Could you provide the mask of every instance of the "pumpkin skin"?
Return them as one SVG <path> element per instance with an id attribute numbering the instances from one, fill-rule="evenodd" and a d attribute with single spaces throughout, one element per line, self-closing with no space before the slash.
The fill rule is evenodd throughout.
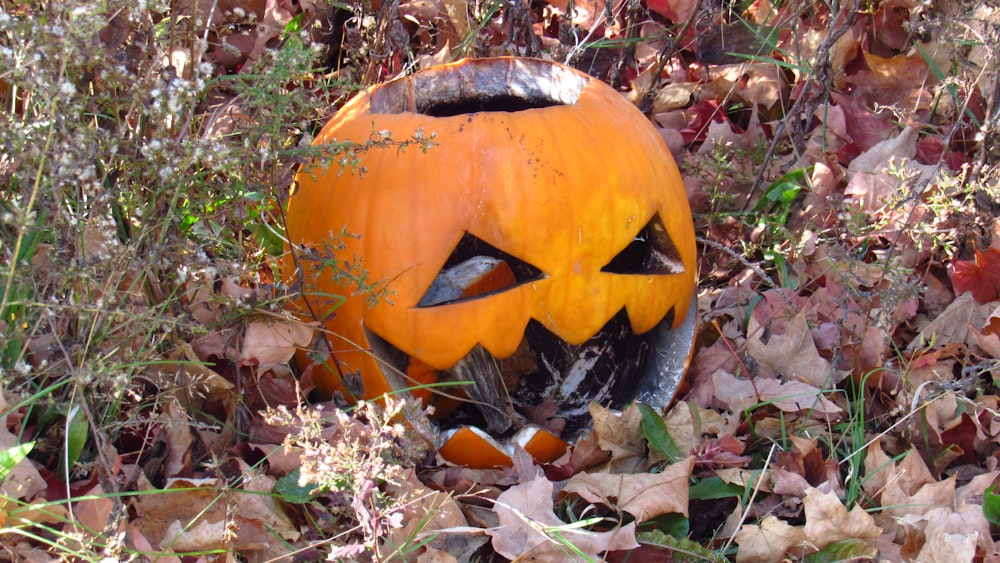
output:
<path id="1" fill-rule="evenodd" d="M 296 303 L 303 317 L 324 319 L 330 353 L 310 369 L 321 393 L 369 398 L 436 380 L 440 370 L 450 369 L 478 345 L 500 360 L 515 354 L 532 319 L 571 346 L 586 343 L 623 309 L 633 333 L 641 335 L 665 323 L 674 329 L 687 317 L 695 288 L 696 250 L 691 215 L 682 180 L 665 144 L 646 118 L 615 90 L 596 79 L 555 63 L 532 59 L 500 58 L 463 61 L 421 71 L 357 95 L 328 122 L 313 143 L 317 145 L 348 141 L 363 144 L 387 130 L 398 141 L 418 134 L 437 143 L 428 149 L 373 146 L 358 156 L 365 173 L 315 164 L 304 168 L 296 177 L 297 186 L 288 203 L 286 226 L 293 249 L 281 264 L 286 282 L 303 281 L 303 297 Z M 428 304 L 425 297 L 463 238 L 471 236 L 534 268 L 538 275 L 487 292 Z M 388 292 L 374 307 L 352 282 L 338 282 L 310 254 L 326 244 L 337 262 L 362 268 L 369 281 L 379 281 Z M 660 262 L 621 273 L 613 262 L 656 217 L 662 226 L 654 234 L 667 242 L 657 250 Z M 375 359 L 385 345 L 409 358 L 409 364 Z M 308 364 L 318 360 L 315 352 L 298 357 Z M 338 308 L 326 295 L 346 296 Z M 360 379 L 344 381 L 343 374 L 360 374 Z M 414 393 L 427 401 L 428 390 Z"/>

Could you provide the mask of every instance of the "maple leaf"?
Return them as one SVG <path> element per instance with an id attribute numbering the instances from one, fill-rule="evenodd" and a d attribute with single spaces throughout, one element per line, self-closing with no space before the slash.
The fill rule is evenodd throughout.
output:
<path id="1" fill-rule="evenodd" d="M 563 493 L 574 493 L 592 503 L 599 503 L 632 514 L 639 523 L 667 513 L 678 513 L 688 517 L 688 481 L 693 470 L 695 458 L 692 456 L 678 463 L 668 466 L 658 473 L 619 474 L 601 473 L 580 473 L 575 475 L 568 481 L 563 489 Z"/>
<path id="2" fill-rule="evenodd" d="M 807 489 L 803 504 L 806 520 L 803 530 L 805 537 L 821 549 L 834 542 L 846 539 L 859 539 L 872 540 L 882 534 L 882 529 L 875 525 L 874 518 L 858 505 L 849 511 L 841 502 L 834 493 L 822 493 L 816 488 Z"/>
<path id="3" fill-rule="evenodd" d="M 737 557 L 738 561 L 749 563 L 776 561 L 782 560 L 787 552 L 804 543 L 806 538 L 801 527 L 794 527 L 783 521 L 773 516 L 768 516 L 758 525 L 744 525 L 736 535 L 734 539 L 739 546 Z"/>
<path id="4" fill-rule="evenodd" d="M 801 380 L 815 386 L 823 387 L 841 381 L 846 375 L 834 371 L 830 363 L 819 355 L 812 335 L 809 330 L 804 309 L 791 319 L 784 334 L 770 336 L 766 343 L 764 342 L 762 326 L 755 316 L 751 316 L 747 331 L 748 335 L 746 343 L 747 351 L 760 366 L 762 375 L 779 378 L 785 381 Z"/>
<path id="5" fill-rule="evenodd" d="M 983 304 L 1000 299 L 1000 250 L 989 246 L 985 252 L 975 249 L 974 261 L 956 260 L 952 262 L 950 270 L 953 286 L 956 296 L 966 292 L 971 292 L 976 301 Z"/>
<path id="6" fill-rule="evenodd" d="M 807 411 L 813 416 L 830 416 L 835 417 L 843 410 L 825 397 L 820 388 L 801 382 L 783 383 L 775 379 L 757 378 L 754 382 L 738 378 L 732 374 L 720 371 L 712 376 L 716 397 L 731 410 L 742 410 L 763 403 L 770 403 L 784 412 L 798 412 Z"/>
<path id="7" fill-rule="evenodd" d="M 254 321 L 247 325 L 239 358 L 241 365 L 256 365 L 262 368 L 285 363 L 291 359 L 297 348 L 306 347 L 313 339 L 314 325 L 293 321 L 282 321 L 268 322 Z"/>
<path id="8" fill-rule="evenodd" d="M 569 552 L 564 540 L 585 556 L 595 556 L 606 551 L 633 549 L 640 546 L 635 538 L 636 523 L 632 522 L 613 531 L 597 532 L 567 525 L 554 514 L 552 501 L 553 483 L 544 477 L 538 476 L 532 480 L 512 487 L 497 496 L 495 510 L 500 526 L 485 531 L 492 537 L 492 544 L 497 553 L 509 559 L 538 562 L 577 560 L 568 556 Z"/>

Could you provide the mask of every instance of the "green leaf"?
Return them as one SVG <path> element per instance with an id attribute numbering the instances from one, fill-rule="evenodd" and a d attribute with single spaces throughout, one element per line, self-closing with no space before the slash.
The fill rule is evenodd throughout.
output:
<path id="1" fill-rule="evenodd" d="M 681 454 L 673 440 L 662 417 L 652 408 L 647 405 L 638 404 L 642 417 L 640 428 L 651 449 L 660 453 L 666 458 L 669 463 L 675 463 L 680 460 Z"/>
<path id="2" fill-rule="evenodd" d="M 662 532 L 674 538 L 682 538 L 687 536 L 690 531 L 690 523 L 688 518 L 681 514 L 677 513 L 667 513 L 642 523 L 642 529 L 648 529 Z"/>
<path id="3" fill-rule="evenodd" d="M 786 222 L 791 207 L 806 183 L 806 174 L 811 170 L 808 168 L 794 170 L 786 174 L 768 186 L 763 195 L 754 207 L 754 211 L 762 216 L 758 220 L 763 221 L 765 217 L 769 217 L 774 223 L 782 224 Z"/>
<path id="4" fill-rule="evenodd" d="M 73 406 L 66 418 L 66 468 L 72 470 L 76 463 L 78 461 L 89 436 L 89 424 L 87 420 L 83 415 L 79 406 Z"/>
<path id="5" fill-rule="evenodd" d="M 302 24 L 303 18 L 304 13 L 300 13 L 294 17 L 285 25 L 284 30 L 285 34 L 291 34 L 299 32 L 302 28 Z"/>
<path id="6" fill-rule="evenodd" d="M 304 504 L 310 502 L 313 498 L 312 492 L 317 487 L 311 483 L 304 486 L 299 484 L 300 470 L 296 469 L 277 480 L 274 489 L 281 499 L 292 504 Z"/>
<path id="7" fill-rule="evenodd" d="M 26 458 L 35 445 L 34 441 L 16 445 L 4 450 L 0 451 L 0 481 L 2 481 L 13 468 L 19 463 Z"/>
<path id="8" fill-rule="evenodd" d="M 993 492 L 994 487 L 992 486 L 985 490 L 982 507 L 984 515 L 989 522 L 994 525 L 1000 525 L 1000 495 Z"/>
<path id="9" fill-rule="evenodd" d="M 862 560 L 873 560 L 878 556 L 878 551 L 874 546 L 863 540 L 857 539 L 848 539 L 832 543 L 818 552 L 806 556 L 803 560 L 804 563 L 831 563 Z"/>
<path id="10" fill-rule="evenodd" d="M 702 562 L 727 561 L 724 557 L 711 550 L 704 547 L 698 543 L 686 538 L 675 538 L 659 530 L 652 530 L 636 534 L 637 540 L 643 544 L 656 547 L 661 547 L 670 552 L 670 561 L 697 561 Z"/>
<path id="11" fill-rule="evenodd" d="M 709 500 L 733 497 L 741 497 L 744 492 L 744 488 L 735 484 L 727 483 L 717 476 L 712 476 L 701 480 L 689 487 L 689 498 L 693 500 Z"/>

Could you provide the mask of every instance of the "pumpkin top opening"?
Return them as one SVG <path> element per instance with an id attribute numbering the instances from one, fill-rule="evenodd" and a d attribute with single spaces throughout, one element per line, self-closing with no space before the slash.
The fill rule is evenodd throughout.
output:
<path id="1" fill-rule="evenodd" d="M 465 61 L 461 63 L 431 68 L 387 83 L 371 93 L 370 112 L 377 114 L 389 114 L 409 112 L 438 117 L 454 116 L 486 111 L 513 112 L 575 103 L 589 80 L 587 76 L 542 60 L 497 58 Z"/>

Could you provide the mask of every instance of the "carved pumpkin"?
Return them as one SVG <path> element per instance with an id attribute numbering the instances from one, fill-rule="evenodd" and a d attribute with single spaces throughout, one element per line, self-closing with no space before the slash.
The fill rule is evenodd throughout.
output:
<path id="1" fill-rule="evenodd" d="M 472 385 L 414 391 L 452 425 L 477 424 L 500 439 L 533 422 L 564 428 L 564 439 L 587 427 L 589 401 L 618 406 L 636 399 L 662 407 L 672 400 L 690 354 L 696 262 L 693 226 L 683 184 L 667 147 L 645 117 L 610 86 L 570 68 L 540 60 L 502 58 L 471 60 L 424 70 L 366 91 L 345 105 L 321 131 L 314 143 L 365 142 L 388 135 L 399 142 L 415 135 L 435 142 L 430 148 L 371 145 L 357 156 L 364 171 L 310 164 L 298 174 L 287 212 L 287 232 L 294 251 L 283 263 L 286 280 L 303 282 L 302 315 L 324 320 L 327 340 L 303 356 L 322 393 L 367 398 L 441 381 L 473 381 Z M 335 275 L 331 263 L 380 284 L 377 302 L 349 276 Z"/>

